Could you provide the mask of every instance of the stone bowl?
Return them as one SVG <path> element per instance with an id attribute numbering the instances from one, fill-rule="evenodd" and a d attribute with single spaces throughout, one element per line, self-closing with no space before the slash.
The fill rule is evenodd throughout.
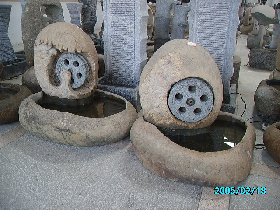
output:
<path id="1" fill-rule="evenodd" d="M 32 95 L 23 101 L 19 109 L 19 120 L 23 127 L 31 133 L 43 139 L 59 143 L 76 146 L 93 146 L 109 144 L 120 140 L 127 136 L 133 123 L 137 117 L 137 113 L 132 104 L 120 96 L 107 92 L 99 90 L 95 90 L 95 96 L 113 98 L 122 101 L 124 104 L 124 110 L 112 115 L 106 116 L 108 117 L 93 118 L 82 116 L 66 112 L 43 108 L 40 104 L 43 97 L 43 91 Z"/>
<path id="2" fill-rule="evenodd" d="M 270 121 L 277 120 L 276 121 L 280 119 L 280 80 L 270 79 L 268 80 L 262 80 L 259 84 L 255 92 L 254 99 L 256 108 L 262 119 L 267 119 L 272 120 Z"/>
<path id="3" fill-rule="evenodd" d="M 216 119 L 236 123 L 244 129 L 244 135 L 240 142 L 235 147 L 225 150 L 214 152 L 200 152 L 183 147 L 173 142 L 167 137 L 154 125 L 144 120 L 143 117 L 138 118 L 131 129 L 130 136 L 138 158 L 147 169 L 160 176 L 177 181 L 200 185 L 213 186 L 233 186 L 247 177 L 251 169 L 255 138 L 255 131 L 253 126 L 238 116 L 229 113 L 221 112 Z"/>
<path id="4" fill-rule="evenodd" d="M 270 155 L 279 163 L 280 163 L 280 122 L 277 122 L 270 126 L 266 129 L 263 135 L 263 141 L 266 148 Z"/>
<path id="5" fill-rule="evenodd" d="M 18 120 L 18 110 L 20 105 L 23 100 L 31 94 L 30 90 L 22 85 L 10 84 L 1 83 L 0 86 L 0 124 L 5 124 L 13 122 Z"/>

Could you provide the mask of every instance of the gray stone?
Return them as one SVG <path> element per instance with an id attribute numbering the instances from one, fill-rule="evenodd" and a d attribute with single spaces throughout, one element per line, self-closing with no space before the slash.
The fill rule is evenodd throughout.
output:
<path id="1" fill-rule="evenodd" d="M 70 14 L 71 22 L 72 24 L 76 24 L 79 27 L 81 27 L 81 12 L 82 6 L 83 4 L 75 2 L 76 3 L 66 3 L 68 9 Z"/>
<path id="2" fill-rule="evenodd" d="M 190 12 L 190 7 L 185 6 L 181 5 L 174 5 L 174 17 L 172 23 L 172 28 L 171 39 L 184 39 L 185 37 L 185 33 L 187 25 L 187 17 L 189 10 Z"/>
<path id="3" fill-rule="evenodd" d="M 64 22 L 63 14 L 63 10 L 59 0 L 28 0 L 25 6 L 24 12 L 22 16 L 22 38 L 24 46 L 24 50 L 26 55 L 27 67 L 30 67 L 34 65 L 34 48 L 35 40 L 39 33 L 44 28 L 49 24 L 57 22 Z"/>
<path id="4" fill-rule="evenodd" d="M 190 36 L 190 40 L 201 45 L 208 50 L 216 62 L 220 71 L 221 76 L 223 81 L 224 89 L 224 103 L 229 103 L 230 81 L 233 74 L 233 58 L 236 48 L 236 33 L 237 27 L 239 23 L 238 16 L 238 12 L 240 1 L 238 0 L 229 1 L 225 0 L 214 0 L 210 2 L 206 0 L 191 1 L 191 10 L 189 14 Z"/>
<path id="5" fill-rule="evenodd" d="M 170 40 L 169 31 L 169 29 L 171 21 L 171 11 L 172 5 L 174 2 L 174 0 L 157 0 L 156 6 L 155 23 L 155 30 L 154 35 L 155 45 L 155 51 L 161 47 L 163 45 Z"/>
<path id="6" fill-rule="evenodd" d="M 125 95 L 131 91 L 136 93 L 140 78 L 141 71 L 146 63 L 147 56 L 146 53 L 147 31 L 147 21 L 148 17 L 146 1 L 142 0 L 141 1 L 137 0 L 115 0 L 117 1 L 106 0 L 104 3 L 104 24 L 105 28 L 103 36 L 104 40 L 105 75 L 99 82 L 99 88 L 104 89 L 108 86 L 115 86 L 109 89 L 115 93 L 120 91 L 119 87 L 123 89 L 129 88 L 127 91 L 121 91 L 123 97 L 129 99 L 132 95 Z M 132 102 L 134 106 L 138 106 L 133 99 Z M 138 94 L 132 94 L 135 96 Z"/>
<path id="7" fill-rule="evenodd" d="M 22 14 L 24 12 L 26 3 L 28 0 L 20 0 L 21 5 L 22 9 Z"/>
<path id="8" fill-rule="evenodd" d="M 97 7 L 97 0 L 79 0 L 80 3 L 84 3 L 83 4 L 81 12 L 81 15 L 82 29 L 90 36 L 94 34 L 94 28 L 97 21 L 96 11 Z"/>
<path id="9" fill-rule="evenodd" d="M 11 5 L 0 5 L 0 61 L 4 62 L 7 61 L 14 61 L 16 58 L 14 51 L 9 38 L 8 35 L 8 30 L 10 19 Z"/>
<path id="10" fill-rule="evenodd" d="M 278 45 L 278 43 L 280 35 L 280 24 L 274 24 L 273 27 L 272 41 L 271 41 L 270 45 L 269 45 L 271 49 L 277 49 Z M 275 9 L 275 15 L 279 20 L 280 18 L 280 9 Z"/>
<path id="11" fill-rule="evenodd" d="M 274 70 L 276 67 L 276 60 L 277 50 L 275 49 L 251 49 L 249 55 L 249 66 L 253 68 L 261 69 L 266 70 Z"/>

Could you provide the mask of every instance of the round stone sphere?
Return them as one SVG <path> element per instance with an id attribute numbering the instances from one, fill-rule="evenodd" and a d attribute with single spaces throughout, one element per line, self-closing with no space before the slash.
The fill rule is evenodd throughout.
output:
<path id="1" fill-rule="evenodd" d="M 277 122 L 270 126 L 266 129 L 263 135 L 263 141 L 266 148 L 270 155 L 279 163 L 280 163 L 280 122 Z"/>
<path id="2" fill-rule="evenodd" d="M 223 88 L 222 81 L 219 70 L 214 60 L 208 51 L 198 44 L 182 39 L 175 39 L 167 43 L 157 50 L 146 65 L 141 75 L 139 88 L 140 100 L 143 111 L 143 115 L 145 120 L 157 126 L 172 129 L 193 129 L 206 127 L 212 124 L 218 115 L 222 104 L 223 96 Z"/>
<path id="3" fill-rule="evenodd" d="M 93 42 L 89 36 L 74 24 L 62 22 L 51 24 L 42 30 L 35 41 L 34 54 L 34 64 L 35 72 L 38 82 L 42 89 L 42 91 L 51 96 L 56 96 L 61 98 L 78 99 L 89 97 L 97 87 L 98 77 L 98 56 Z"/>

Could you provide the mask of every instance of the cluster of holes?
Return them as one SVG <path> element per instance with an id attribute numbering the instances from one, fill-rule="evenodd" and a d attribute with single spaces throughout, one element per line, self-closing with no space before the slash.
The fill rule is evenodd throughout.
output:
<path id="1" fill-rule="evenodd" d="M 64 63 L 67 67 L 70 63 L 68 59 L 65 59 L 64 62 Z M 79 62 L 75 61 L 74 60 L 73 64 L 76 68 L 77 67 L 79 66 Z M 78 80 L 79 79 L 82 77 L 82 73 L 78 72 L 76 76 L 77 76 Z M 74 82 L 72 77 L 71 82 L 73 83 Z"/>
<path id="2" fill-rule="evenodd" d="M 195 104 L 195 100 L 193 98 L 189 98 L 186 102 L 187 105 L 189 106 L 193 106 Z M 180 93 L 177 93 L 176 95 L 175 93 L 175 97 L 177 100 L 181 100 L 185 97 Z M 200 99 L 202 102 L 206 102 L 208 100 L 208 96 L 206 95 L 202 95 L 200 98 Z M 196 86 L 189 85 L 188 90 L 191 92 L 195 92 L 196 90 Z M 195 108 L 197 109 L 194 109 L 194 113 L 197 114 L 201 113 L 203 111 L 199 108 Z M 184 107 L 180 107 L 179 110 L 179 112 L 183 112 L 182 113 L 186 112 L 186 108 Z"/>

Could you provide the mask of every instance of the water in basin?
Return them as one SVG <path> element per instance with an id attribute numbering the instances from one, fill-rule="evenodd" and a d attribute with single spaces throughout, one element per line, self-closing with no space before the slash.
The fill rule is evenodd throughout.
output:
<path id="1" fill-rule="evenodd" d="M 230 149 L 238 144 L 242 139 L 245 133 L 245 127 L 237 123 L 221 120 L 216 120 L 212 125 L 206 128 L 198 129 L 189 129 L 183 130 L 185 129 L 171 130 L 167 129 L 159 128 L 164 135 L 168 137 L 172 141 L 178 144 L 183 147 L 201 152 L 210 152 L 226 150 Z"/>

